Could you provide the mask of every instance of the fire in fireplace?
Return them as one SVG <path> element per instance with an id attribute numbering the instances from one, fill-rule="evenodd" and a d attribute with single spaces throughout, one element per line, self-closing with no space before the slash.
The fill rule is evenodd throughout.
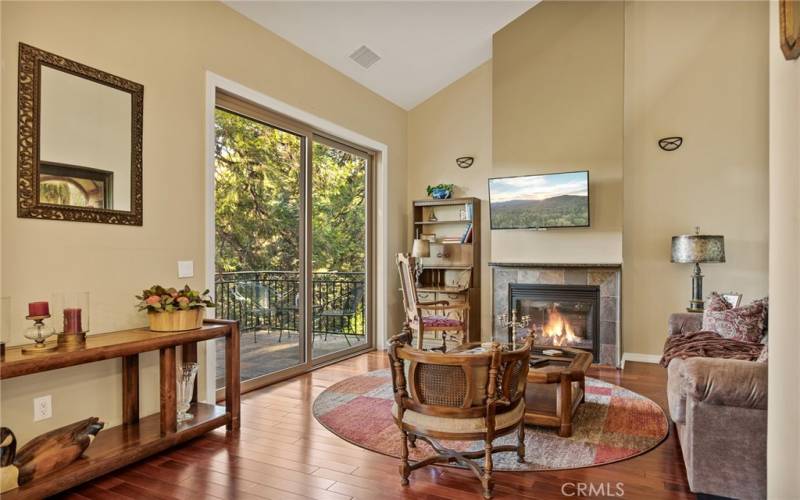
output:
<path id="1" fill-rule="evenodd" d="M 599 286 L 572 285 L 511 284 L 509 302 L 517 312 L 517 317 L 530 316 L 529 328 L 535 335 L 535 344 L 545 346 L 561 346 L 574 347 L 587 350 L 593 353 L 597 359 L 599 348 Z"/>
<path id="2" fill-rule="evenodd" d="M 546 323 L 543 317 L 539 321 L 533 323 L 532 328 L 542 344 L 548 344 L 557 346 L 577 344 L 582 338 L 582 335 L 576 334 L 571 322 L 569 318 L 559 312 L 559 305 L 556 303 L 551 303 L 546 309 Z"/>

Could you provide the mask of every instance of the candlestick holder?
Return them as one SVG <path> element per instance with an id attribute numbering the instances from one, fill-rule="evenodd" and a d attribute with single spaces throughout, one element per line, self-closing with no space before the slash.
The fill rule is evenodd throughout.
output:
<path id="1" fill-rule="evenodd" d="M 40 354 L 52 352 L 56 350 L 58 346 L 56 344 L 46 345 L 46 339 L 55 334 L 55 330 L 44 322 L 52 316 L 48 315 L 26 316 L 26 319 L 35 322 L 32 326 L 26 329 L 23 334 L 26 338 L 35 342 L 34 346 L 27 346 L 22 349 L 23 354 Z"/>
<path id="2" fill-rule="evenodd" d="M 526 327 L 530 322 L 530 315 L 522 315 L 518 321 L 517 316 L 517 312 L 514 308 L 510 320 L 507 312 L 497 315 L 497 320 L 501 327 L 508 329 L 508 342 L 512 343 L 514 348 L 516 345 L 516 337 L 515 333 L 517 329 Z"/>

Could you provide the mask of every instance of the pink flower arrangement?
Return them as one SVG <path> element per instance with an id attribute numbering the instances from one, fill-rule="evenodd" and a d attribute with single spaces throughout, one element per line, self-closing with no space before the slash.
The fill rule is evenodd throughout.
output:
<path id="1" fill-rule="evenodd" d="M 202 292 L 192 290 L 187 284 L 183 289 L 179 290 L 172 288 L 167 289 L 159 285 L 154 285 L 149 289 L 143 290 L 142 295 L 135 297 L 140 301 L 137 305 L 139 311 L 146 310 L 148 313 L 153 312 L 170 312 L 174 311 L 196 309 L 206 307 L 214 307 L 214 303 L 209 294 L 209 289 Z"/>

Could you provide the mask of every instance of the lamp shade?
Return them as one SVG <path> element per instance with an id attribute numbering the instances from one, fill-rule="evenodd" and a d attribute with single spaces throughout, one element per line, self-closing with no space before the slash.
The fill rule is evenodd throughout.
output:
<path id="1" fill-rule="evenodd" d="M 671 252 L 671 262 L 676 263 L 725 263 L 724 237 L 721 235 L 704 235 L 696 234 L 694 235 L 681 235 L 672 237 Z"/>
<path id="2" fill-rule="evenodd" d="M 416 258 L 426 257 L 430 257 L 430 242 L 427 240 L 416 239 L 413 241 L 412 252 L 412 256 Z"/>

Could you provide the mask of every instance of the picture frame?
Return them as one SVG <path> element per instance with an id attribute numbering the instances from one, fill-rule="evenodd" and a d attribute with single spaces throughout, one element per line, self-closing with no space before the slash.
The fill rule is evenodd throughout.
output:
<path id="1" fill-rule="evenodd" d="M 779 5 L 779 10 L 780 24 L 779 28 L 780 34 L 780 43 L 782 51 L 786 60 L 794 60 L 800 57 L 800 0 L 780 0 Z"/>
<path id="2" fill-rule="evenodd" d="M 731 308 L 736 308 L 740 305 L 742 297 L 742 293 L 732 292 L 722 292 L 718 294 L 724 299 L 724 300 L 730 304 Z"/>

